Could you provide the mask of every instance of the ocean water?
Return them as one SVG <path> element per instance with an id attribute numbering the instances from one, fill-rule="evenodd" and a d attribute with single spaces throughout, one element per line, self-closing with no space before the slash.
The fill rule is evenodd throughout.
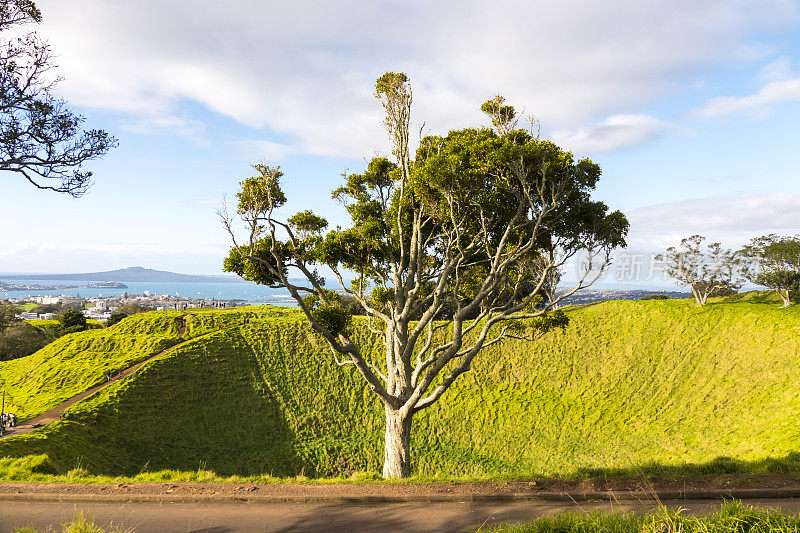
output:
<path id="1" fill-rule="evenodd" d="M 49 295 L 66 295 L 86 297 L 102 297 L 119 296 L 126 292 L 130 295 L 141 295 L 147 291 L 152 295 L 164 294 L 197 299 L 240 300 L 254 304 L 266 303 L 292 305 L 294 301 L 285 289 L 274 289 L 261 285 L 243 281 L 227 283 L 174 283 L 152 282 L 124 282 L 128 289 L 88 288 L 0 291 L 0 299 L 9 298 L 24 298 Z M 15 279 L 6 281 L 16 285 L 86 285 L 99 282 L 93 281 L 59 280 L 19 280 Z"/>

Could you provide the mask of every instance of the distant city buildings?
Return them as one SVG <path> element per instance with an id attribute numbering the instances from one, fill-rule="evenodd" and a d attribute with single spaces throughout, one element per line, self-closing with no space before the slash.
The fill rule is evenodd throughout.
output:
<path id="1" fill-rule="evenodd" d="M 177 310 L 208 307 L 231 307 L 245 304 L 245 302 L 234 300 L 195 299 L 184 297 L 165 295 L 155 295 L 147 291 L 141 295 L 130 295 L 126 292 L 121 296 L 82 298 L 78 296 L 62 295 L 50 295 L 11 299 L 9 301 L 16 304 L 33 303 L 44 305 L 60 305 L 65 307 L 80 308 L 86 318 L 103 322 L 107 321 L 114 311 L 127 304 L 133 304 L 158 310 L 172 309 Z M 46 313 L 22 312 L 16 316 L 24 320 L 51 320 L 56 317 L 56 313 Z"/>

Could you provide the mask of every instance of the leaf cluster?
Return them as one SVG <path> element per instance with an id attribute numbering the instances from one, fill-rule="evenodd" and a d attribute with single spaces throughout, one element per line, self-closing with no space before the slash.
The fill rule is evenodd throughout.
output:
<path id="1" fill-rule="evenodd" d="M 738 278 L 741 264 L 737 253 L 722 247 L 720 243 L 716 242 L 708 244 L 704 250 L 703 243 L 706 238 L 698 234 L 682 239 L 680 247 L 671 247 L 667 249 L 666 254 L 659 254 L 656 259 L 664 262 L 665 272 L 673 278 L 691 287 L 695 295 L 704 295 L 698 300 L 702 305 L 709 296 L 725 294 L 741 286 L 741 282 Z"/>
<path id="2" fill-rule="evenodd" d="M 71 309 L 61 314 L 59 320 L 63 328 L 65 333 L 68 333 L 76 331 L 82 331 L 86 329 L 87 325 L 87 321 L 81 310 Z"/>
<path id="3" fill-rule="evenodd" d="M 36 187 L 69 194 L 75 197 L 85 194 L 91 184 L 92 172 L 82 168 L 85 163 L 101 156 L 117 145 L 117 140 L 102 129 L 81 129 L 85 119 L 69 109 L 65 101 L 54 96 L 53 92 L 59 79 L 50 75 L 53 64 L 52 52 L 48 44 L 32 32 L 24 36 L 0 41 L 0 169 L 20 174 Z M 41 20 L 41 13 L 31 0 L 5 0 L 0 3 L 0 32 L 13 26 Z"/>
<path id="4" fill-rule="evenodd" d="M 774 234 L 753 238 L 750 243 L 742 248 L 739 253 L 745 260 L 742 271 L 743 276 L 753 283 L 775 290 L 795 289 L 800 283 L 800 236 L 782 236 Z"/>
<path id="5" fill-rule="evenodd" d="M 0 331 L 4 330 L 14 322 L 19 320 L 15 317 L 19 313 L 19 309 L 14 305 L 7 301 L 3 301 L 5 302 L 0 302 Z"/>

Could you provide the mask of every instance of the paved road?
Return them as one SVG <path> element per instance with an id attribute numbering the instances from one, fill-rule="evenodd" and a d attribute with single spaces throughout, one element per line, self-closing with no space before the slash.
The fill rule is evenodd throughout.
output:
<path id="1" fill-rule="evenodd" d="M 193 532 L 199 533 L 270 532 L 339 532 L 442 531 L 449 532 L 474 531 L 482 526 L 524 522 L 538 516 L 553 514 L 572 509 L 639 510 L 653 507 L 655 502 L 582 502 L 578 503 L 534 501 L 486 503 L 464 502 L 423 502 L 380 504 L 351 504 L 287 503 L 283 504 L 241 503 L 109 503 L 25 501 L 0 501 L 0 532 L 7 532 L 23 526 L 32 526 L 40 530 L 60 530 L 59 524 L 70 521 L 78 512 L 106 527 L 113 525 L 135 533 Z M 669 507 L 681 506 L 691 512 L 704 513 L 718 508 L 721 502 L 706 500 L 663 501 Z M 744 501 L 744 503 L 800 512 L 800 499 Z"/>

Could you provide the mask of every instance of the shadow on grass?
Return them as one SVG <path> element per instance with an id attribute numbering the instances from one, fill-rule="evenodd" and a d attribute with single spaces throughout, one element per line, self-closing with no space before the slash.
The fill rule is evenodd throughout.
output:
<path id="1" fill-rule="evenodd" d="M 296 454 L 296 436 L 291 429 L 277 399 L 262 383 L 261 371 L 255 356 L 246 352 L 216 358 L 223 337 L 232 333 L 221 331 L 160 358 L 141 368 L 133 378 L 115 383 L 65 411 L 61 420 L 28 434 L 0 440 L 0 457 L 20 457 L 45 454 L 57 472 L 78 479 L 82 473 L 110 476 L 134 476 L 142 472 L 171 471 L 178 476 L 184 472 L 212 471 L 222 476 L 265 474 L 287 476 L 303 469 L 304 460 Z M 223 389 L 225 394 L 212 394 Z"/>
<path id="2" fill-rule="evenodd" d="M 643 477 L 670 479 L 716 475 L 763 475 L 800 474 L 800 452 L 792 452 L 783 457 L 777 458 L 768 458 L 752 461 L 747 461 L 724 456 L 718 457 L 710 461 L 702 463 L 689 463 L 677 465 L 666 465 L 654 462 L 625 468 L 580 468 L 561 479 L 614 478 L 639 478 Z"/>

